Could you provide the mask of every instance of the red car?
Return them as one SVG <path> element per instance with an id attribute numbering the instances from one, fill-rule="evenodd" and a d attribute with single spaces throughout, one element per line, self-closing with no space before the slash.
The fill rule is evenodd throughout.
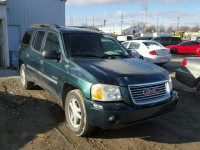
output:
<path id="1" fill-rule="evenodd" d="M 197 53 L 197 51 L 200 52 L 199 50 L 200 48 L 200 42 L 198 41 L 188 41 L 181 43 L 177 45 L 166 46 L 168 47 L 165 47 L 170 49 L 172 53 L 184 53 L 191 54 L 195 54 L 199 55 L 199 53 Z"/>

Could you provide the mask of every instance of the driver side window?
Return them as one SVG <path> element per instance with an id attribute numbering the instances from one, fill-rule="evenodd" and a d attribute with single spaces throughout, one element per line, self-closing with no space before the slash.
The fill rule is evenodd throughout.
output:
<path id="1" fill-rule="evenodd" d="M 57 34 L 50 32 L 49 32 L 47 36 L 47 37 L 44 49 L 46 51 L 55 51 L 60 52 L 60 48 L 61 50 L 60 46 Z"/>

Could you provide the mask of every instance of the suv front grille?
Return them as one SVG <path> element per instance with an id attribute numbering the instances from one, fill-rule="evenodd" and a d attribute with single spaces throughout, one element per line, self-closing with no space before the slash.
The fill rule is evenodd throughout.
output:
<path id="1" fill-rule="evenodd" d="M 162 81 L 164 82 L 151 83 L 147 84 L 129 85 L 129 89 L 132 99 L 135 104 L 140 105 L 149 104 L 162 101 L 162 100 L 166 100 L 170 95 L 169 96 L 169 92 L 167 92 L 167 81 Z"/>

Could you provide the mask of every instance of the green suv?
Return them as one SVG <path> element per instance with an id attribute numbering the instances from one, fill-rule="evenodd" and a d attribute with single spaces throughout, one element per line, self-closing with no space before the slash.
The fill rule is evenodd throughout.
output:
<path id="1" fill-rule="evenodd" d="M 173 90 L 170 76 L 166 70 L 158 66 L 131 56 L 125 48 L 115 39 L 112 36 L 103 34 L 97 31 L 75 27 L 60 27 L 56 25 L 48 24 L 44 25 L 34 24 L 25 32 L 20 48 L 19 66 L 20 70 L 21 80 L 24 89 L 29 89 L 36 84 L 45 89 L 60 101 L 65 111 L 66 120 L 69 127 L 77 136 L 84 136 L 89 134 L 93 131 L 95 127 L 109 128 L 122 127 L 146 121 L 174 110 L 178 100 L 178 93 Z"/>

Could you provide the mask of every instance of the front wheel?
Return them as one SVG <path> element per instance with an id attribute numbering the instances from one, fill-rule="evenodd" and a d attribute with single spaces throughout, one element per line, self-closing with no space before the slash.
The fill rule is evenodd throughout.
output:
<path id="1" fill-rule="evenodd" d="M 171 51 L 171 53 L 175 54 L 179 53 L 178 52 L 176 48 L 172 48 Z"/>
<path id="2" fill-rule="evenodd" d="M 65 102 L 65 114 L 67 122 L 69 127 L 73 132 L 76 136 L 85 136 L 90 134 L 94 129 L 94 127 L 90 126 L 87 119 L 87 115 L 85 106 L 84 99 L 83 95 L 80 90 L 76 89 L 77 90 L 73 90 L 68 93 Z"/>
<path id="3" fill-rule="evenodd" d="M 34 83 L 27 80 L 27 76 L 25 66 L 23 63 L 20 68 L 20 72 L 21 82 L 22 85 L 25 90 L 31 89 L 34 85 Z"/>

